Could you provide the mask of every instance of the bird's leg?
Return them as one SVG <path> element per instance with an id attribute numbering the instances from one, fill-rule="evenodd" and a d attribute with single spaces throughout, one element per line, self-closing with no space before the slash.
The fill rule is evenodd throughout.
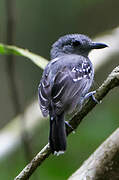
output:
<path id="1" fill-rule="evenodd" d="M 75 133 L 74 129 L 73 128 L 69 123 L 68 121 L 65 121 L 65 124 L 73 130 L 73 133 Z"/>
<path id="2" fill-rule="evenodd" d="M 87 99 L 90 97 L 93 97 L 91 98 L 95 101 L 94 102 L 98 103 L 96 104 L 102 103 L 96 99 L 94 95 L 96 92 L 97 91 L 92 91 L 88 93 L 87 93 L 84 98 Z"/>
<path id="3" fill-rule="evenodd" d="M 70 125 L 68 121 L 65 121 L 65 124 L 73 130 L 72 126 Z"/>

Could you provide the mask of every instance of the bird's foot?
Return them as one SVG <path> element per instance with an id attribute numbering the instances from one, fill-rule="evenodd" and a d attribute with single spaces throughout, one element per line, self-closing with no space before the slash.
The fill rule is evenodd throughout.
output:
<path id="1" fill-rule="evenodd" d="M 73 128 L 69 123 L 68 121 L 65 121 L 65 124 L 73 130 L 73 133 L 75 133 L 74 129 Z"/>
<path id="2" fill-rule="evenodd" d="M 90 92 L 85 95 L 85 99 L 88 99 L 89 97 L 93 97 L 92 98 L 94 101 L 95 102 L 98 104 L 102 103 L 100 102 L 102 101 L 99 101 L 95 98 L 94 93 L 95 95 L 96 91 L 92 91 Z"/>

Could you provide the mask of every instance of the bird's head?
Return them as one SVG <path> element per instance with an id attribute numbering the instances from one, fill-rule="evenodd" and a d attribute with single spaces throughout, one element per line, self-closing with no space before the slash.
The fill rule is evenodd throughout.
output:
<path id="1" fill-rule="evenodd" d="M 63 36 L 56 41 L 52 46 L 51 53 L 51 59 L 53 59 L 60 56 L 68 54 L 76 54 L 81 55 L 88 56 L 89 52 L 93 49 L 99 49 L 103 48 L 108 47 L 106 44 L 102 43 L 98 43 L 92 42 L 92 40 L 88 37 L 84 35 L 80 34 L 71 34 Z"/>

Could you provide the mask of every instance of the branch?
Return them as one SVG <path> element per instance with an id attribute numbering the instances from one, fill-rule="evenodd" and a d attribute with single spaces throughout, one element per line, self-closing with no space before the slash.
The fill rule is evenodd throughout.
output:
<path id="1" fill-rule="evenodd" d="M 91 155 L 87 161 L 85 161 L 83 165 L 71 176 L 68 180 L 89 180 L 106 180 L 104 179 L 113 180 L 111 179 L 118 180 L 119 178 L 119 127 L 101 146 Z"/>
<path id="2" fill-rule="evenodd" d="M 42 163 L 51 153 L 50 148 L 48 143 L 34 158 L 20 173 L 15 179 L 16 180 L 26 180 L 31 176 L 38 166 L 42 164 Z M 98 101 L 100 101 L 106 96 L 109 91 L 115 87 L 119 86 L 119 66 L 115 68 L 107 78 L 102 85 L 98 88 L 96 92 L 95 97 Z M 85 103 L 80 111 L 74 115 L 70 121 L 70 125 L 74 128 L 73 129 L 76 129 L 81 122 L 84 117 L 96 106 L 96 103 L 91 99 L 93 98 L 89 98 L 88 102 Z M 73 131 L 72 130 L 71 128 L 67 127 L 67 134 L 69 134 Z"/>

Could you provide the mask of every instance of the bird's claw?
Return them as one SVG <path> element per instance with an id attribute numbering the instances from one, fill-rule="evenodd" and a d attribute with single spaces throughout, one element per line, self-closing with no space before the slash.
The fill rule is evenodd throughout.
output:
<path id="1" fill-rule="evenodd" d="M 75 133 L 74 129 L 73 128 L 69 123 L 68 121 L 65 121 L 65 124 L 73 130 L 73 133 Z"/>
<path id="2" fill-rule="evenodd" d="M 102 101 L 99 101 L 95 98 L 94 93 L 95 95 L 96 91 L 92 91 L 90 92 L 85 95 L 85 99 L 88 99 L 89 97 L 93 97 L 92 98 L 94 101 L 95 102 L 98 104 L 102 103 L 100 102 Z"/>

